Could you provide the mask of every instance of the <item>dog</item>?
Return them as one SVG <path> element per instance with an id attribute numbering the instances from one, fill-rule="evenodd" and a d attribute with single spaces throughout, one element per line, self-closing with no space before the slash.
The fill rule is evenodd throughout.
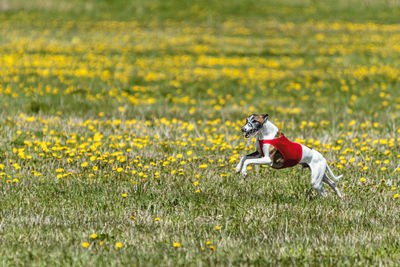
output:
<path id="1" fill-rule="evenodd" d="M 326 159 L 317 151 L 306 146 L 289 141 L 279 129 L 272 123 L 268 119 L 268 114 L 258 115 L 260 114 L 254 114 L 247 117 L 245 125 L 240 129 L 246 139 L 256 135 L 257 140 L 256 145 L 256 151 L 248 155 L 241 157 L 240 161 L 236 167 L 236 173 L 241 173 L 245 178 L 247 174 L 247 166 L 251 164 L 267 165 L 275 169 L 279 169 L 291 167 L 300 164 L 305 168 L 311 169 L 311 182 L 312 188 L 316 190 L 323 197 L 327 196 L 322 187 L 323 181 L 327 184 L 334 190 L 338 197 L 342 198 L 341 194 L 335 183 L 343 176 L 335 176 L 327 163 Z M 327 176 L 327 169 L 334 182 Z"/>

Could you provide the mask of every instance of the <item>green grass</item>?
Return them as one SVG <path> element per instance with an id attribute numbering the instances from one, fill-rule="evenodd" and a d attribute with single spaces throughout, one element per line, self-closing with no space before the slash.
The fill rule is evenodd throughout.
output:
<path id="1" fill-rule="evenodd" d="M 400 55 L 399 7 L 395 1 L 210 1 L 28 1 L 17 0 L 0 2 L 0 68 L 2 75 L 0 86 L 0 265 L 78 265 L 348 265 L 355 266 L 378 265 L 396 266 L 400 259 L 398 192 L 399 175 Z M 328 196 L 325 200 L 311 190 L 310 172 L 299 167 L 277 171 L 273 169 L 253 166 L 246 179 L 233 173 L 239 157 L 254 150 L 254 140 L 245 140 L 239 132 L 245 117 L 251 113 L 266 113 L 288 138 L 319 150 L 328 160 L 335 174 L 344 176 L 338 184 L 345 198 L 339 200 L 326 185 Z"/>
<path id="2" fill-rule="evenodd" d="M 141 1 L 137 0 L 94 0 L 80 1 L 74 0 L 70 1 L 64 0 L 33 0 L 28 2 L 21 0 L 4 0 L 0 8 L 11 15 L 16 11 L 22 10 L 33 13 L 39 12 L 42 17 L 52 16 L 79 19 L 85 18 L 96 19 L 129 20 L 134 19 L 149 22 L 170 20 L 187 22 L 191 21 L 213 23 L 230 19 L 251 21 L 255 19 L 302 22 L 311 20 L 334 21 L 340 20 L 358 22 L 373 21 L 377 23 L 396 23 L 400 12 L 400 5 L 397 1 L 387 0 L 353 0 L 349 1 L 341 0 L 336 1 L 330 0 L 317 1 L 313 0 L 262 0 L 258 1 L 250 0 L 241 1 L 237 0 L 227 1 L 207 0 L 170 0 L 166 1 L 158 0 Z"/>

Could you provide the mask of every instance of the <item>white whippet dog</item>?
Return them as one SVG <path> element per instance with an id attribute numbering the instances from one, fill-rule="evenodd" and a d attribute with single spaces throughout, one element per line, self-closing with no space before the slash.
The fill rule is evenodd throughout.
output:
<path id="1" fill-rule="evenodd" d="M 326 169 L 333 180 L 337 181 L 342 175 L 335 177 L 328 165 L 326 159 L 317 151 L 306 146 L 291 142 L 281 133 L 275 125 L 268 120 L 268 114 L 262 115 L 253 114 L 246 119 L 246 124 L 240 129 L 244 133 L 245 139 L 255 135 L 257 139 L 255 152 L 242 157 L 236 168 L 236 173 L 241 172 L 242 176 L 247 176 L 247 167 L 249 164 L 268 165 L 276 169 L 291 167 L 300 163 L 305 168 L 310 168 L 311 172 L 311 182 L 312 188 L 316 190 L 319 194 L 325 197 L 326 195 L 322 187 L 322 182 L 328 184 L 336 193 L 340 197 L 342 197 L 340 192 L 335 183 L 326 175 Z"/>

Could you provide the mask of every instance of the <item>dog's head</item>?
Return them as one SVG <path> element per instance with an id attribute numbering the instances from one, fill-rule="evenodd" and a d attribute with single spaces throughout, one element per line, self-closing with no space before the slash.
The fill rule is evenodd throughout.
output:
<path id="1" fill-rule="evenodd" d="M 265 122 L 266 122 L 268 118 L 268 114 L 260 115 L 257 114 L 253 114 L 246 118 L 246 123 L 241 129 L 246 139 L 252 136 L 258 132 L 262 127 Z"/>

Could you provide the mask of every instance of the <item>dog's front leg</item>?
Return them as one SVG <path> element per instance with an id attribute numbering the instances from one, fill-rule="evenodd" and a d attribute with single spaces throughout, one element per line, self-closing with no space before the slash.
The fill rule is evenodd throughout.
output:
<path id="1" fill-rule="evenodd" d="M 250 164 L 267 165 L 271 166 L 272 165 L 272 161 L 269 156 L 265 156 L 263 157 L 262 157 L 254 159 L 248 159 L 244 161 L 241 173 L 242 173 L 243 176 L 246 176 L 247 174 L 247 166 Z"/>
<path id="2" fill-rule="evenodd" d="M 257 151 L 254 152 L 248 155 L 242 156 L 241 160 L 240 161 L 236 167 L 236 173 L 238 173 L 242 170 L 244 162 L 248 159 L 252 159 L 259 158 L 261 156 L 259 152 Z"/>

